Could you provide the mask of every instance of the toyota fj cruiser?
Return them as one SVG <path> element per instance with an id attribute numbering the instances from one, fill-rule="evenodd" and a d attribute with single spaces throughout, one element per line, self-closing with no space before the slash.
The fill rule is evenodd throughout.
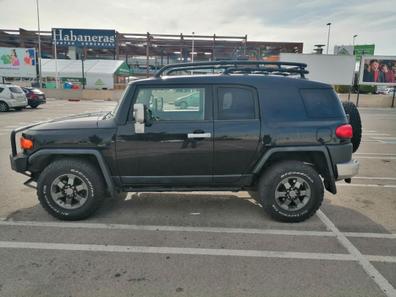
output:
<path id="1" fill-rule="evenodd" d="M 358 172 L 359 162 L 352 159 L 352 153 L 360 145 L 361 125 L 358 111 L 352 103 L 347 103 L 344 108 L 331 86 L 305 79 L 306 65 L 297 63 L 238 61 L 217 61 L 213 62 L 190 63 L 164 66 L 153 78 L 138 80 L 129 84 L 117 106 L 113 112 L 83 114 L 32 125 L 14 130 L 11 134 L 12 153 L 10 157 L 12 169 L 29 176 L 28 184 L 37 183 L 37 195 L 42 206 L 52 215 L 60 219 L 75 220 L 86 218 L 97 209 L 105 197 L 117 195 L 121 192 L 166 191 L 248 191 L 274 219 L 290 222 L 302 221 L 312 216 L 321 205 L 325 189 L 336 194 L 336 180 L 349 181 Z M 16 135 L 21 132 L 19 151 L 16 145 Z M 194 98 L 194 104 L 180 104 L 189 100 Z"/>

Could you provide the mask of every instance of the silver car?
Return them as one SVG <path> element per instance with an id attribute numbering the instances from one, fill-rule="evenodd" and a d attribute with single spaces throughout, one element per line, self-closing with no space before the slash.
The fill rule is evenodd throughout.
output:
<path id="1" fill-rule="evenodd" d="M 18 85 L 6 84 L 0 84 L 0 112 L 5 112 L 12 108 L 16 110 L 20 110 L 24 108 L 28 105 L 28 101 L 26 96 L 21 87 L 17 86 Z"/>

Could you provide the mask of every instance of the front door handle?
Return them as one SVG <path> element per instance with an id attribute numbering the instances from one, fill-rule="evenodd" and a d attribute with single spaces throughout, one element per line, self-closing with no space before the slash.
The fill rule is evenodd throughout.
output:
<path id="1" fill-rule="evenodd" d="M 211 137 L 211 133 L 188 133 L 187 135 L 189 139 L 204 138 L 209 138 Z"/>

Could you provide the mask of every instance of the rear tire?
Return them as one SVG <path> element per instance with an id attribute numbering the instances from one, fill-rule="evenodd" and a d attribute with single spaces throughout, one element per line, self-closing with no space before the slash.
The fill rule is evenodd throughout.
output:
<path id="1" fill-rule="evenodd" d="M 311 217 L 319 208 L 323 200 L 324 192 L 323 183 L 319 175 L 314 168 L 300 161 L 284 161 L 273 165 L 268 169 L 260 179 L 258 187 L 258 194 L 252 193 L 259 201 L 266 213 L 276 220 L 284 222 L 301 222 Z"/>
<path id="2" fill-rule="evenodd" d="M 37 192 L 38 198 L 41 204 L 48 213 L 57 218 L 63 220 L 79 220 L 87 218 L 94 213 L 101 204 L 105 196 L 104 180 L 97 168 L 88 162 L 75 159 L 63 159 L 52 162 L 48 165 L 40 175 L 38 182 Z"/>
<path id="3" fill-rule="evenodd" d="M 7 112 L 9 109 L 9 105 L 8 107 L 7 103 L 3 102 L 0 102 L 0 112 Z"/>
<path id="4" fill-rule="evenodd" d="M 353 131 L 353 136 L 351 140 L 353 147 L 353 152 L 356 152 L 359 146 L 360 146 L 362 134 L 362 125 L 360 115 L 358 109 L 354 103 L 347 101 L 349 102 L 344 102 L 342 103 L 344 110 L 347 115 L 349 115 L 349 123 L 351 124 Z"/>

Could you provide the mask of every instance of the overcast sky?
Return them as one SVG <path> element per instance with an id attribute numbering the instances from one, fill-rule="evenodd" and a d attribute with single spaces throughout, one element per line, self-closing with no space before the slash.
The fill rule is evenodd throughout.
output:
<path id="1" fill-rule="evenodd" d="M 53 27 L 92 28 L 114 29 L 121 32 L 146 33 L 178 33 L 190 34 L 193 30 L 196 34 L 239 35 L 248 35 L 248 40 L 273 41 L 295 41 L 304 43 L 304 52 L 311 53 L 314 44 L 327 43 L 327 23 L 331 21 L 330 54 L 335 44 L 352 44 L 352 35 L 357 34 L 356 44 L 376 43 L 376 54 L 387 55 L 396 55 L 396 0 L 285 0 L 199 0 L 195 1 L 177 0 L 99 0 L 95 1 L 89 0 L 40 0 L 40 17 L 42 30 L 49 30 Z M 0 0 L 0 28 L 13 29 L 23 28 L 28 29 L 37 29 L 35 0 Z"/>

